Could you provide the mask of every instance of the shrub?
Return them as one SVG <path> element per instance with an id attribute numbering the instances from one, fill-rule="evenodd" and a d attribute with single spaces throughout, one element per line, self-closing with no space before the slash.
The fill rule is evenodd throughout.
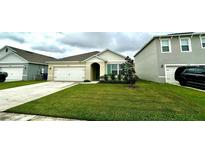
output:
<path id="1" fill-rule="evenodd" d="M 100 76 L 100 81 L 104 80 L 104 75 L 102 76 Z"/>
<path id="2" fill-rule="evenodd" d="M 108 75 L 105 74 L 104 76 L 104 80 L 107 81 L 108 81 Z"/>
<path id="3" fill-rule="evenodd" d="M 111 74 L 111 80 L 114 81 L 116 79 L 115 74 Z"/>
<path id="4" fill-rule="evenodd" d="M 92 82 L 89 80 L 84 80 L 84 82 Z"/>
<path id="5" fill-rule="evenodd" d="M 122 75 L 120 73 L 117 77 L 118 81 L 121 81 L 122 79 Z"/>
<path id="6" fill-rule="evenodd" d="M 0 72 L 0 82 L 4 82 L 5 81 L 7 76 L 8 76 L 8 73 L 4 72 Z"/>

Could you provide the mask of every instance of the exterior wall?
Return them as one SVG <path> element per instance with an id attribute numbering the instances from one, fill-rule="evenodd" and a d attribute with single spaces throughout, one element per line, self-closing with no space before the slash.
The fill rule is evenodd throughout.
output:
<path id="1" fill-rule="evenodd" d="M 23 70 L 23 80 L 27 80 L 28 79 L 27 75 L 28 77 L 27 73 L 28 73 L 26 68 L 28 68 L 28 62 L 22 58 L 13 53 L 13 51 L 9 49 L 8 48 L 7 53 L 5 48 L 4 47 L 1 51 L 0 49 L 0 67 L 21 67 L 25 68 Z"/>
<path id="2" fill-rule="evenodd" d="M 159 77 L 160 76 L 164 77 L 160 79 L 162 79 L 161 82 L 165 82 L 165 69 L 164 65 L 167 64 L 205 64 L 205 49 L 202 49 L 201 46 L 200 37 L 198 36 L 194 36 L 189 38 L 191 39 L 192 52 L 181 52 L 180 45 L 180 41 L 179 37 L 174 37 L 170 39 L 171 41 L 171 46 L 172 52 L 170 53 L 161 53 L 161 48 L 160 41 L 159 39 L 155 39 L 157 43 L 158 62 L 159 73 Z"/>
<path id="3" fill-rule="evenodd" d="M 12 53 L 6 55 L 0 59 L 0 63 L 26 63 L 28 62 L 22 59 L 18 56 Z"/>
<path id="4" fill-rule="evenodd" d="M 124 63 L 125 59 L 125 58 L 114 53 L 107 51 L 105 52 L 104 52 L 97 57 L 99 57 L 108 62 L 112 62 L 123 61 Z"/>
<path id="5" fill-rule="evenodd" d="M 1 59 L 7 55 L 11 53 L 14 53 L 9 49 L 6 53 L 6 49 L 4 48 L 3 47 L 0 51 L 0 59 Z"/>
<path id="6" fill-rule="evenodd" d="M 111 53 L 108 49 L 108 51 L 104 52 L 98 56 L 107 62 L 105 64 L 104 62 L 103 70 L 102 72 L 104 73 L 99 75 L 102 76 L 106 74 L 107 74 L 107 64 L 121 64 L 125 62 L 125 57 L 123 57 L 112 52 Z"/>
<path id="7" fill-rule="evenodd" d="M 41 68 L 44 68 L 44 72 L 47 73 L 48 67 L 45 63 L 45 65 L 41 64 L 36 64 L 30 63 L 14 53 L 13 52 L 11 49 L 8 49 L 7 53 L 4 47 L 0 52 L 0 67 L 23 67 L 23 80 L 33 80 L 40 79 Z"/>
<path id="8" fill-rule="evenodd" d="M 54 80 L 54 68 L 57 67 L 86 67 L 85 63 L 78 62 L 72 63 L 74 62 L 68 62 L 70 61 L 66 62 L 53 62 L 48 64 L 48 80 L 50 81 Z M 85 75 L 86 77 L 86 74 Z"/>
<path id="9" fill-rule="evenodd" d="M 155 40 L 153 40 L 148 46 L 144 48 L 142 52 L 138 54 L 135 58 L 135 65 L 136 75 L 140 78 L 146 80 L 154 81 L 156 82 L 160 82 L 160 78 L 158 76 L 158 70 L 159 64 L 158 66 L 157 47 L 157 41 Z"/>
<path id="10" fill-rule="evenodd" d="M 44 73 L 47 73 L 48 71 L 48 66 L 46 65 L 35 64 L 29 63 L 27 67 L 27 80 L 37 80 L 41 79 L 41 69 L 43 68 L 44 69 Z"/>

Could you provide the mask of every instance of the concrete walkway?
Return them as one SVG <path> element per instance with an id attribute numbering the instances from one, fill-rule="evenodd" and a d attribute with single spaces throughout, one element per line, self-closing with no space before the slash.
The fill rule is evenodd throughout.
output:
<path id="1" fill-rule="evenodd" d="M 79 83 L 71 82 L 44 82 L 46 83 L 42 83 L 24 86 L 13 88 L 8 89 L 0 90 L 0 111 L 4 111 L 8 109 L 25 103 L 31 101 L 48 95 L 64 89 L 75 85 Z"/>
<path id="2" fill-rule="evenodd" d="M 36 115 L 20 114 L 12 113 L 0 112 L 0 121 L 77 121 L 79 120 L 71 119 L 62 118 L 50 117 Z"/>

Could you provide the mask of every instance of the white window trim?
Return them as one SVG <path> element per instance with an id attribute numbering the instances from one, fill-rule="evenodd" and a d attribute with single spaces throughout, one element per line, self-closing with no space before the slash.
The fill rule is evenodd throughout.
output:
<path id="1" fill-rule="evenodd" d="M 107 64 L 106 65 L 106 74 L 108 74 L 108 65 L 109 65 L 112 64 L 110 65 L 116 64 L 117 66 L 117 75 L 119 75 L 120 69 L 120 64 L 113 63 L 109 63 Z M 112 66 L 111 69 L 112 71 Z"/>
<path id="2" fill-rule="evenodd" d="M 172 53 L 171 43 L 171 39 L 169 38 L 165 38 L 167 39 L 160 39 L 161 53 L 166 53 L 164 54 L 168 53 Z M 163 52 L 162 46 L 163 48 L 162 43 L 163 40 L 168 40 L 169 44 L 169 52 Z"/>
<path id="3" fill-rule="evenodd" d="M 205 38 L 205 36 L 200 36 L 200 41 L 202 50 L 203 49 L 205 49 L 205 47 L 203 47 L 202 42 L 203 44 L 202 39 Z"/>
<path id="4" fill-rule="evenodd" d="M 191 38 L 189 37 L 180 37 L 179 40 L 180 44 L 180 48 L 181 52 L 192 52 L 192 47 Z M 182 51 L 182 45 L 181 40 L 183 39 L 188 39 L 189 51 Z"/>

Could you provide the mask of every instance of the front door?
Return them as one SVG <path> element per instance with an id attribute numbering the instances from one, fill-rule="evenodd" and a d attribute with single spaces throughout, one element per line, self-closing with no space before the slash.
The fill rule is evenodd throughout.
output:
<path id="1" fill-rule="evenodd" d="M 94 63 L 91 65 L 92 73 L 92 80 L 94 81 L 98 81 L 100 78 L 100 65 L 98 63 Z"/>

